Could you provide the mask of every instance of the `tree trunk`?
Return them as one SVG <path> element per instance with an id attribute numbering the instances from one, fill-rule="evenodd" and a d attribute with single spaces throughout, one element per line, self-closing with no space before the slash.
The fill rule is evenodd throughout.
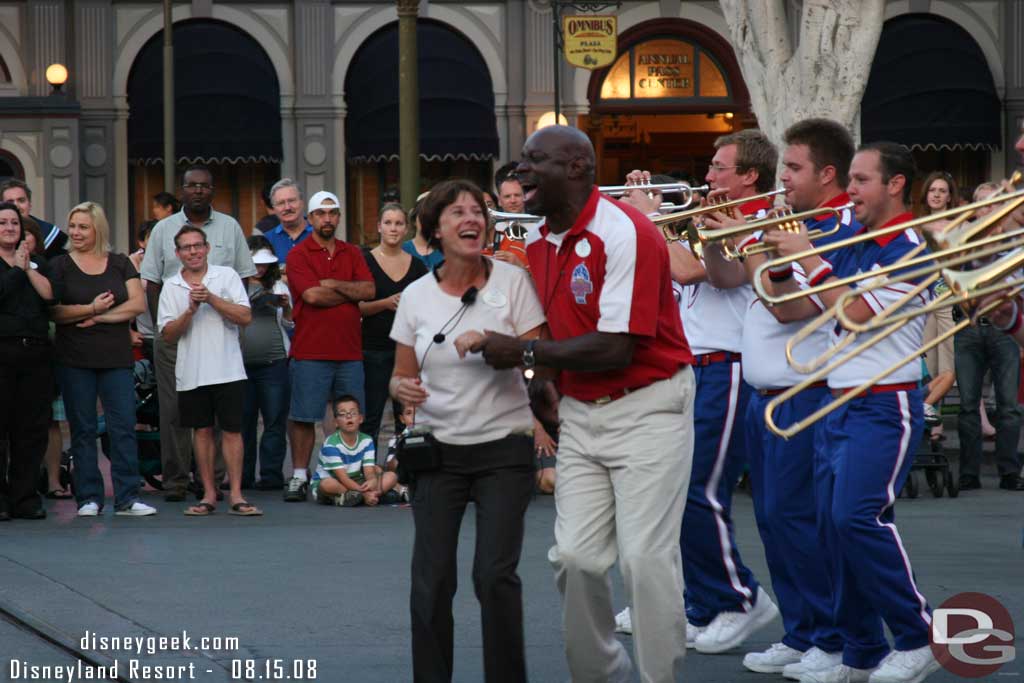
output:
<path id="1" fill-rule="evenodd" d="M 884 20 L 884 0 L 804 0 L 799 28 L 798 46 L 794 49 L 789 38 L 786 19 L 786 0 L 719 0 L 730 30 L 732 41 L 761 130 L 782 150 L 784 131 L 794 122 L 811 117 L 826 117 L 843 124 L 859 140 L 859 109 Z"/>

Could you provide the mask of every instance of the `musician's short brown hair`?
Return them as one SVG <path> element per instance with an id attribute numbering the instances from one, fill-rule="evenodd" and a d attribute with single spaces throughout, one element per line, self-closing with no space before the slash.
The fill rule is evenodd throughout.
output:
<path id="1" fill-rule="evenodd" d="M 849 184 L 849 167 L 855 151 L 855 144 L 852 136 L 848 129 L 836 121 L 825 118 L 810 118 L 799 121 L 788 128 L 784 134 L 784 142 L 788 145 L 804 145 L 808 147 L 810 158 L 817 173 L 827 166 L 833 166 L 836 171 L 836 181 L 842 189 Z"/>
<path id="2" fill-rule="evenodd" d="M 745 129 L 717 138 L 714 144 L 716 150 L 729 145 L 736 145 L 737 149 L 736 161 L 737 172 L 742 173 L 752 169 L 758 171 L 758 178 L 755 186 L 758 192 L 762 193 L 774 189 L 776 169 L 778 162 L 778 152 L 775 147 L 764 133 L 758 129 Z"/>

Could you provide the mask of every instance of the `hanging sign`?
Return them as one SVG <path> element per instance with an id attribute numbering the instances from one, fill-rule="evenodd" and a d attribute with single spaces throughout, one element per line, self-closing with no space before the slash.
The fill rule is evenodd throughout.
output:
<path id="1" fill-rule="evenodd" d="M 564 42 L 564 55 L 567 62 L 574 67 L 593 70 L 605 67 L 613 63 L 617 55 L 617 17 L 608 15 L 575 15 L 561 17 Z"/>

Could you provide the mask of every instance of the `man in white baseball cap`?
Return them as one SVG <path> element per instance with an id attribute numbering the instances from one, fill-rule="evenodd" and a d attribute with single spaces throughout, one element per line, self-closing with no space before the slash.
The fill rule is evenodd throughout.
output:
<path id="1" fill-rule="evenodd" d="M 314 232 L 292 250 L 287 257 L 288 283 L 294 303 L 295 333 L 290 351 L 292 388 L 289 422 L 289 432 L 294 470 L 284 494 L 284 501 L 304 502 L 308 495 L 308 468 L 315 440 L 314 425 L 324 417 L 327 404 L 334 397 L 348 395 L 356 398 L 360 407 L 364 406 L 364 381 L 359 302 L 372 299 L 376 293 L 373 278 L 359 247 L 334 238 L 341 216 L 340 202 L 335 194 L 320 190 L 309 199 L 307 211 Z"/>

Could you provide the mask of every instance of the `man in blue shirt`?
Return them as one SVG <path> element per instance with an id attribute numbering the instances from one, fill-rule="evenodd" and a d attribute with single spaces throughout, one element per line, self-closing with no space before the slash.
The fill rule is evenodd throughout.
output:
<path id="1" fill-rule="evenodd" d="M 303 211 L 303 195 L 301 189 L 295 181 L 289 178 L 282 178 L 273 185 L 270 192 L 271 205 L 281 223 L 265 234 L 282 266 L 286 263 L 288 254 L 293 247 L 308 237 L 312 231 L 312 227 L 308 222 Z"/>

